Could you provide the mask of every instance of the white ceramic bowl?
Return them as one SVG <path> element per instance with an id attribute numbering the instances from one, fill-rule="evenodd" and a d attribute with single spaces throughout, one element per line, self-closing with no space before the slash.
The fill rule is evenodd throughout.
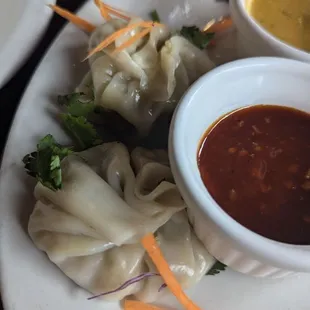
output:
<path id="1" fill-rule="evenodd" d="M 310 54 L 304 51 L 291 46 L 280 40 L 267 31 L 255 21 L 255 19 L 250 16 L 246 8 L 246 4 L 247 0 L 230 0 L 230 9 L 232 18 L 238 32 L 237 35 L 237 47 L 239 56 L 242 57 L 269 56 L 275 56 L 295 59 L 310 63 Z"/>
<path id="2" fill-rule="evenodd" d="M 293 60 L 277 58 L 260 57 L 235 61 L 218 67 L 200 78 L 189 90 L 181 100 L 175 112 L 170 129 L 169 146 L 169 154 L 172 171 L 176 182 L 188 206 L 190 218 L 197 235 L 212 255 L 232 268 L 243 273 L 263 277 L 282 277 L 297 272 L 310 272 L 310 246 L 298 246 L 277 242 L 254 233 L 237 222 L 221 209 L 208 192 L 201 179 L 197 163 L 197 153 L 201 139 L 208 128 L 220 117 L 238 108 L 259 104 L 272 104 L 293 107 L 310 113 L 310 65 Z"/>

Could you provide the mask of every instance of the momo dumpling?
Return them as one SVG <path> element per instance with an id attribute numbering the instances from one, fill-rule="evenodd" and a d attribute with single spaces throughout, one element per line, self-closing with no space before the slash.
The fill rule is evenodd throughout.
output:
<path id="1" fill-rule="evenodd" d="M 142 176 L 134 173 L 130 163 L 130 156 L 125 146 L 119 143 L 107 143 L 68 157 L 62 161 L 63 188 L 57 191 L 53 191 L 39 183 L 35 188 L 35 195 L 37 202 L 28 224 L 28 231 L 33 241 L 38 248 L 46 252 L 50 259 L 67 275 L 80 286 L 95 294 L 113 289 L 129 279 L 145 271 L 146 267 L 144 260 L 145 253 L 139 243 L 142 236 L 148 232 L 154 232 L 168 221 L 173 214 L 186 207 L 174 183 L 166 181 L 164 185 L 157 183 L 143 183 L 146 177 L 144 172 Z M 135 292 L 135 285 L 128 290 L 107 297 L 113 299 L 120 299 L 124 296 Z M 172 180 L 168 166 L 164 166 L 162 174 L 157 174 L 160 180 L 167 179 Z M 106 279 L 113 279 L 113 281 L 103 281 L 100 274 Z M 120 272 L 120 276 L 116 277 L 113 273 Z M 126 269 L 121 272 L 120 267 Z M 112 274 L 107 274 L 110 269 Z"/>
<path id="2" fill-rule="evenodd" d="M 203 51 L 199 49 L 183 37 L 176 35 L 166 41 L 160 52 L 161 59 L 161 63 L 166 80 L 167 96 L 166 100 L 172 97 L 176 98 L 176 101 L 180 99 L 186 89 L 201 76 L 212 68 L 213 68 L 213 64 Z"/>
<path id="3" fill-rule="evenodd" d="M 35 245 L 47 254 L 50 260 L 54 263 L 70 278 L 77 284 L 93 294 L 98 294 L 114 290 L 127 281 L 144 273 L 157 271 L 139 242 L 142 236 L 149 232 L 155 233 L 166 258 L 181 284 L 186 288 L 198 282 L 212 263 L 213 259 L 194 235 L 187 220 L 184 202 L 175 184 L 169 167 L 167 153 L 161 150 L 149 151 L 138 147 L 130 154 L 125 146 L 117 142 L 104 144 L 76 154 L 70 155 L 62 161 L 63 186 L 61 190 L 53 191 L 38 183 L 34 192 L 37 201 L 28 223 L 29 234 Z M 126 296 L 133 295 L 140 299 L 149 300 L 156 298 L 158 289 L 157 285 L 163 281 L 160 276 L 155 276 L 129 286 L 124 290 L 118 291 L 103 297 L 108 300 L 120 300 Z"/>
<path id="4" fill-rule="evenodd" d="M 178 281 L 185 290 L 198 283 L 215 262 L 215 260 L 205 249 L 192 230 L 185 211 L 181 211 L 173 215 L 171 219 L 164 225 L 158 229 L 156 239 L 166 260 L 169 264 Z M 166 295 L 168 290 L 164 289 L 160 291 L 158 289 L 163 284 L 161 278 L 155 277 L 151 277 L 143 281 L 144 285 L 140 291 L 136 294 L 137 298 L 146 302 L 153 302 Z M 156 272 L 156 268 L 150 259 L 151 258 L 146 257 L 146 262 L 150 272 Z"/>
<path id="5" fill-rule="evenodd" d="M 169 220 L 172 214 L 186 207 L 173 181 L 170 169 L 166 166 L 158 167 L 159 163 L 154 163 L 160 170 L 152 184 L 148 180 L 145 172 L 135 175 L 131 167 L 129 154 L 125 146 L 117 142 L 107 143 L 68 157 L 62 161 L 63 188 L 57 191 L 53 191 L 39 183 L 35 187 L 34 193 L 36 198 L 44 202 L 48 202 L 60 208 L 65 212 L 75 216 L 91 227 L 101 236 L 116 245 L 131 243 L 135 240 L 139 240 L 145 233 L 152 232 Z M 168 197 L 168 199 L 161 202 L 161 197 Z M 144 196 L 146 187 L 150 191 Z M 149 215 L 149 210 L 153 211 L 153 216 Z M 149 162 L 146 166 L 153 165 Z M 143 194 L 140 193 L 143 187 Z M 161 181 L 165 179 L 170 181 Z"/>
<path id="6" fill-rule="evenodd" d="M 95 103 L 105 108 L 116 112 L 136 127 L 142 135 L 146 135 L 154 122 L 162 112 L 173 110 L 186 89 L 203 74 L 215 67 L 206 53 L 200 50 L 184 38 L 178 35 L 171 35 L 167 28 L 158 25 L 153 27 L 150 33 L 130 46 L 117 53 L 113 53 L 113 49 L 118 47 L 139 31 L 139 27 L 117 38 L 115 42 L 103 50 L 90 57 L 89 63 L 90 67 L 90 75 L 94 91 Z M 89 43 L 90 50 L 112 33 L 124 27 L 125 22 L 113 19 L 98 27 L 92 34 Z M 143 20 L 134 18 L 127 25 L 134 24 Z M 79 88 L 83 88 L 83 81 Z"/>

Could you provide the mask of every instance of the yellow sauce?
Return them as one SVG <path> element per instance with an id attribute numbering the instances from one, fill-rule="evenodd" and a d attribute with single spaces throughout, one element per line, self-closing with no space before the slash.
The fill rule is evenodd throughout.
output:
<path id="1" fill-rule="evenodd" d="M 273 35 L 291 45 L 304 50 L 310 52 L 310 0 L 247 0 L 247 9 L 251 16 L 256 20 L 268 31 Z"/>

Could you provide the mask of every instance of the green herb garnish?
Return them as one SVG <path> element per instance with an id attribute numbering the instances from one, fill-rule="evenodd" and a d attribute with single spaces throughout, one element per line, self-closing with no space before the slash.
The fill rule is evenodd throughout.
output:
<path id="1" fill-rule="evenodd" d="M 188 26 L 190 27 L 183 26 L 180 32 L 180 34 L 200 49 L 202 49 L 206 48 L 215 35 L 214 33 L 205 33 L 201 31 L 198 27 L 194 26 Z"/>
<path id="2" fill-rule="evenodd" d="M 208 271 L 206 275 L 215 275 L 220 273 L 220 272 L 225 270 L 226 269 L 226 265 L 218 261 L 216 261 L 209 271 Z"/>
<path id="3" fill-rule="evenodd" d="M 80 149 L 84 150 L 94 146 L 102 143 L 102 141 L 93 125 L 83 116 L 76 116 L 69 114 L 62 114 L 61 117 L 64 125 L 68 132 L 75 140 L 78 144 Z"/>
<path id="4" fill-rule="evenodd" d="M 77 92 L 73 93 L 65 95 L 59 95 L 57 98 L 59 104 L 63 106 L 69 106 L 73 103 L 83 103 L 79 100 L 81 100 L 81 96 L 85 95 L 84 93 L 80 92 Z"/>
<path id="5" fill-rule="evenodd" d="M 41 139 L 37 145 L 37 151 L 31 153 L 24 156 L 23 161 L 24 165 L 27 172 L 30 176 L 34 177 L 45 186 L 55 191 L 62 188 L 62 179 L 60 163 L 62 159 L 72 153 L 72 149 L 62 146 L 57 143 L 52 135 L 47 135 Z"/>
<path id="6" fill-rule="evenodd" d="M 150 17 L 152 20 L 152 21 L 156 22 L 160 22 L 159 14 L 158 14 L 157 10 L 154 10 L 149 13 Z"/>
<path id="7" fill-rule="evenodd" d="M 34 177 L 45 186 L 53 190 L 61 189 L 62 185 L 62 176 L 60 164 L 63 158 L 73 152 L 72 148 L 63 147 L 55 141 L 52 135 L 48 135 L 39 141 L 36 151 L 26 155 L 23 159 L 26 171 L 30 176 Z M 85 100 L 85 93 L 73 93 L 71 94 L 62 96 L 58 96 L 58 103 L 64 108 L 65 112 L 60 116 L 64 126 L 68 132 L 77 142 L 77 150 L 83 150 L 102 143 L 102 141 L 99 137 L 97 132 L 91 123 L 86 119 L 91 113 L 96 112 L 97 108 L 92 100 Z"/>
<path id="8" fill-rule="evenodd" d="M 82 116 L 86 117 L 95 110 L 96 106 L 93 100 L 82 100 L 85 95 L 85 94 L 81 92 L 77 92 L 79 93 L 74 93 L 66 95 L 59 95 L 58 98 L 58 103 L 65 108 L 66 113 L 68 113 L 74 116 Z"/>
<path id="9" fill-rule="evenodd" d="M 65 108 L 65 113 L 61 114 L 61 118 L 64 126 L 68 132 L 73 138 L 77 143 L 80 150 L 84 150 L 91 147 L 103 143 L 93 125 L 89 122 L 88 118 L 92 113 L 97 112 L 98 108 L 94 103 L 93 99 L 85 100 L 85 94 L 81 92 L 76 92 L 68 95 L 58 96 L 58 103 Z"/>
<path id="10" fill-rule="evenodd" d="M 78 117 L 78 116 L 82 116 L 87 117 L 89 114 L 94 112 L 96 108 L 96 105 L 92 103 L 79 103 L 75 102 L 68 106 L 67 109 L 67 113 Z"/>

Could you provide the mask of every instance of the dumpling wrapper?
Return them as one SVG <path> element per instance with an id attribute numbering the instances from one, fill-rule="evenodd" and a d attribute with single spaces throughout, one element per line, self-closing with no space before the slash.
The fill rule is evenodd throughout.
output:
<path id="1" fill-rule="evenodd" d="M 215 263 L 215 259 L 210 255 L 196 236 L 191 228 L 185 211 L 181 211 L 173 215 L 171 219 L 157 231 L 156 239 L 167 262 L 169 263 L 170 267 L 183 289 L 187 289 L 198 283 L 211 267 Z M 151 277 L 144 280 L 144 286 L 135 296 L 140 300 L 150 303 L 160 299 L 170 291 L 166 288 L 159 290 L 163 283 L 162 278 Z M 156 272 L 156 268 L 150 258 L 146 256 L 146 262 L 150 272 Z"/>
<path id="2" fill-rule="evenodd" d="M 161 181 L 168 176 L 172 182 L 172 176 L 169 167 L 163 167 L 152 180 L 157 180 L 161 183 L 151 183 L 145 177 L 145 171 L 135 176 L 130 164 L 130 158 L 127 150 L 121 143 L 108 143 L 66 158 L 62 163 L 63 189 L 54 192 L 40 183 L 36 185 L 34 193 L 37 199 L 57 206 L 67 213 L 76 217 L 94 229 L 102 238 L 118 246 L 127 243 L 135 242 L 148 232 L 154 232 L 168 220 L 176 212 L 185 207 L 184 203 L 175 184 Z M 156 202 L 162 197 L 166 198 L 168 194 L 168 200 Z M 145 195 L 145 188 L 149 188 L 149 194 Z"/>
<path id="3" fill-rule="evenodd" d="M 90 71 L 95 97 L 95 103 L 107 109 L 115 111 L 136 127 L 141 135 L 146 135 L 154 122 L 162 112 L 173 110 L 186 89 L 203 74 L 214 68 L 214 64 L 210 60 L 206 52 L 200 50 L 183 37 L 176 35 L 172 36 L 166 27 L 154 26 L 149 35 L 137 41 L 127 48 L 116 54 L 111 54 L 112 51 L 138 32 L 139 28 L 134 29 L 128 33 L 121 36 L 112 44 L 102 51 L 97 53 L 90 58 Z M 124 22 L 116 19 L 112 19 L 96 29 L 90 37 L 89 48 L 93 48 L 102 40 L 115 31 L 125 26 Z M 140 19 L 132 19 L 129 24 L 141 21 Z M 78 89 L 84 89 L 85 78 Z"/>
<path id="4" fill-rule="evenodd" d="M 35 189 L 37 202 L 29 220 L 28 229 L 30 236 L 37 247 L 47 253 L 48 257 L 73 281 L 93 294 L 114 290 L 128 280 L 148 271 L 157 271 L 140 244 L 139 240 L 147 231 L 156 233 L 163 252 L 180 282 L 185 288 L 199 281 L 214 260 L 203 247 L 191 230 L 184 210 L 185 204 L 173 180 L 168 163 L 167 152 L 158 150 L 153 152 L 139 148 L 135 149 L 130 156 L 125 146 L 119 143 L 107 143 L 66 158 L 61 164 L 63 173 L 63 189 L 54 192 L 38 183 Z M 132 294 L 143 300 L 154 300 L 162 280 L 160 276 L 155 276 L 130 286 L 124 290 L 105 296 L 105 300 L 118 300 Z"/>

